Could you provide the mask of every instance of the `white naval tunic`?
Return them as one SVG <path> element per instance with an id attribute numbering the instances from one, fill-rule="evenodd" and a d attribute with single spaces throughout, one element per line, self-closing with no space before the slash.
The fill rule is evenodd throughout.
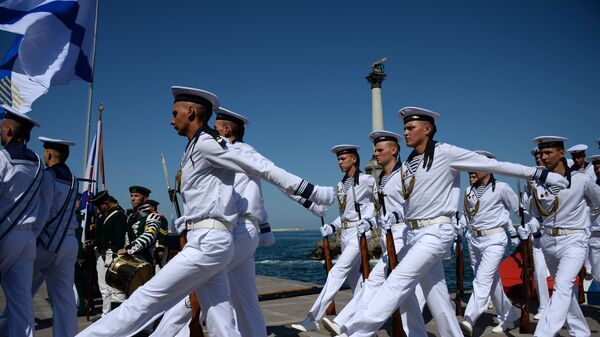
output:
<path id="1" fill-rule="evenodd" d="M 314 321 L 320 321 L 323 317 L 327 308 L 346 279 L 354 294 L 362 286 L 362 277 L 360 270 L 361 261 L 360 257 L 359 234 L 356 226 L 360 220 L 355 208 L 355 202 L 360 205 L 361 219 L 372 221 L 374 214 L 373 197 L 372 193 L 375 181 L 374 177 L 359 172 L 358 183 L 355 177 L 345 177 L 338 183 L 336 188 L 338 201 L 339 215 L 331 224 L 338 229 L 342 228 L 341 239 L 341 245 L 342 251 L 335 264 L 328 273 L 326 282 L 317 299 L 307 314 L 307 319 Z M 369 231 L 366 237 L 370 237 Z"/>
<path id="2" fill-rule="evenodd" d="M 518 212 L 519 206 L 518 198 L 511 188 L 505 183 L 496 181 L 495 188 L 490 180 L 486 186 L 477 185 L 468 187 L 465 191 L 465 211 L 468 230 L 472 233 L 469 237 L 470 253 L 474 268 L 473 291 L 469 299 L 464 315 L 464 319 L 474 326 L 477 320 L 485 310 L 490 296 L 494 297 L 494 303 L 501 322 L 510 322 L 518 318 L 512 307 L 511 303 L 502 290 L 497 297 L 500 280 L 498 268 L 502 260 L 508 242 L 505 230 L 507 226 L 511 224 L 509 214 Z M 488 235 L 484 232 L 490 230 L 499 231 Z M 478 237 L 478 233 L 487 235 Z"/>
<path id="3" fill-rule="evenodd" d="M 172 307 L 192 290 L 196 290 L 200 299 L 205 292 L 217 295 L 229 294 L 229 285 L 226 268 L 233 258 L 232 237 L 230 231 L 218 229 L 196 229 L 188 231 L 188 243 L 166 266 L 149 281 L 135 291 L 129 299 L 116 309 L 80 333 L 79 336 L 110 336 L 131 334 L 143 326 L 148 319 Z M 315 186 L 283 170 L 261 156 L 254 155 L 234 148 L 228 148 L 213 131 L 205 127 L 200 129 L 187 145 L 181 164 L 181 192 L 183 203 L 184 214 L 178 221 L 178 231 L 185 230 L 186 221 L 195 221 L 214 219 L 228 226 L 237 223 L 237 209 L 233 186 L 235 172 L 245 172 L 250 175 L 257 176 L 285 190 L 289 193 L 314 198 L 318 196 L 327 195 L 326 188 Z M 235 317 L 231 304 L 226 300 L 218 305 L 218 312 L 224 316 L 215 316 L 213 308 L 205 306 L 207 327 L 215 336 L 240 336 L 234 320 L 228 317 Z M 328 202 L 329 198 L 320 198 L 321 202 Z"/>
<path id="4" fill-rule="evenodd" d="M 554 279 L 555 285 L 553 293 L 535 331 L 534 336 L 554 336 L 566 322 L 571 330 L 575 332 L 576 336 L 590 336 L 590 331 L 576 298 L 574 281 L 584 262 L 588 250 L 590 219 L 587 208 L 587 204 L 596 205 L 600 204 L 600 187 L 587 175 L 577 172 L 572 172 L 571 185 L 568 189 L 557 191 L 540 183 L 532 183 L 530 188 L 532 201 L 532 222 L 542 228 L 541 246 L 550 272 Z M 547 232 L 553 229 L 563 229 L 576 231 L 564 235 L 552 236 Z"/>
<path id="5" fill-rule="evenodd" d="M 255 281 L 255 268 L 254 253 L 258 245 L 259 235 L 258 224 L 269 222 L 262 195 L 260 181 L 257 177 L 250 177 L 242 173 L 235 173 L 234 188 L 236 195 L 236 204 L 239 218 L 238 223 L 234 228 L 233 235 L 234 255 L 231 262 L 227 268 L 229 278 L 231 302 L 235 310 L 239 332 L 243 336 L 266 336 L 266 323 L 258 302 L 258 296 Z M 191 309 L 186 305 L 187 297 L 166 312 L 160 323 L 151 336 L 185 336 L 189 334 L 188 324 L 191 319 Z M 219 299 L 209 293 L 205 293 L 200 299 L 202 309 L 212 303 L 218 304 Z M 240 142 L 236 142 L 228 145 L 232 148 L 239 148 L 248 151 L 254 150 L 250 145 Z"/>
<path id="6" fill-rule="evenodd" d="M 392 172 L 389 176 L 385 176 L 384 182 L 380 176 L 376 184 L 373 198 L 378 202 L 378 195 L 379 191 L 383 192 L 384 200 L 387 214 L 398 218 L 398 222 L 391 227 L 398 262 L 406 255 L 407 248 L 405 244 L 406 234 L 408 227 L 404 222 L 403 209 L 404 200 L 402 196 L 400 181 L 400 163 Z M 370 272 L 369 277 L 363 284 L 362 288 L 356 292 L 352 299 L 335 318 L 334 322 L 340 326 L 344 325 L 355 313 L 358 310 L 367 304 L 372 295 L 384 282 L 387 276 L 389 264 L 386 246 L 386 233 L 382 229 L 381 238 L 382 256 Z M 425 304 L 425 299 L 420 285 L 417 285 L 414 293 L 405 304 L 400 307 L 403 327 L 407 336 L 422 336 L 426 335 L 426 330 L 422 315 L 422 309 Z M 382 205 L 376 217 L 382 215 L 383 211 Z"/>
<path id="7" fill-rule="evenodd" d="M 37 253 L 34 268 L 32 291 L 33 296 L 45 280 L 53 312 L 53 336 L 73 337 L 77 332 L 77 308 L 75 295 L 73 291 L 74 270 L 78 249 L 78 243 L 74 232 L 78 225 L 74 213 L 74 204 L 65 204 L 74 201 L 69 195 L 73 176 L 67 166 L 62 163 L 46 169 L 40 195 L 42 203 L 42 209 L 46 211 L 45 217 L 40 217 L 40 221 L 46 223 L 62 212 L 64 214 L 63 221 L 66 222 L 67 231 L 62 243 L 56 252 L 50 251 L 39 242 L 37 246 Z M 77 194 L 77 183 L 75 183 L 74 189 L 71 193 Z M 57 233 L 55 237 L 61 234 Z"/>
<path id="8" fill-rule="evenodd" d="M 33 331 L 35 326 L 31 290 L 32 284 L 33 264 L 35 257 L 35 238 L 42 226 L 37 220 L 39 209 L 39 197 L 36 195 L 25 209 L 23 215 L 17 219 L 10 219 L 17 223 L 0 241 L 0 283 L 3 289 L 7 303 L 4 314 L 7 322 L 7 331 L 0 331 L 0 335 L 4 333 L 12 337 L 33 336 Z M 22 143 L 10 143 L 0 153 L 0 215 L 4 214 L 25 192 L 31 184 L 40 164 L 38 157 Z"/>
<path id="9" fill-rule="evenodd" d="M 447 255 L 454 240 L 455 231 L 451 223 L 428 225 L 419 229 L 409 230 L 407 237 L 408 252 L 395 269 L 372 297 L 367 307 L 356 314 L 350 321 L 340 328 L 351 336 L 370 336 L 378 330 L 397 307 L 403 305 L 410 296 L 417 283 L 421 284 L 430 309 L 441 334 L 445 336 L 463 336 L 449 298 L 441 260 Z M 405 218 L 409 220 L 431 219 L 441 216 L 452 218 L 458 206 L 457 187 L 459 183 L 459 171 L 489 172 L 530 179 L 534 176 L 537 169 L 516 164 L 498 161 L 458 147 L 443 143 L 436 143 L 432 167 L 428 170 L 421 165 L 422 154 L 412 159 L 419 165 L 411 170 L 409 161 L 404 163 L 401 171 L 404 189 L 407 195 L 405 207 Z"/>

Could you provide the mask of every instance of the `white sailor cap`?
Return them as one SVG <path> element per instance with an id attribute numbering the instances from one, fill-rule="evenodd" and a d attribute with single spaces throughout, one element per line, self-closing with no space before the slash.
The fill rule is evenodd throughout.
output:
<path id="1" fill-rule="evenodd" d="M 231 121 L 241 126 L 244 126 L 250 124 L 249 120 L 244 116 L 222 107 L 218 107 L 216 110 L 216 120 L 226 120 Z"/>
<path id="2" fill-rule="evenodd" d="M 342 144 L 332 147 L 331 151 L 338 156 L 349 153 L 358 155 L 358 151 L 360 148 L 360 146 L 348 144 Z"/>
<path id="3" fill-rule="evenodd" d="M 531 153 L 533 156 L 537 156 L 535 155 L 539 154 L 539 148 L 537 147 L 533 147 L 531 151 Z"/>
<path id="4" fill-rule="evenodd" d="M 63 140 L 46 137 L 41 136 L 37 138 L 39 140 L 45 144 L 54 144 L 68 146 L 74 146 L 75 144 L 74 142 L 66 140 Z"/>
<path id="5" fill-rule="evenodd" d="M 595 164 L 600 164 L 600 155 L 593 155 L 589 157 L 588 156 L 588 160 L 590 160 L 592 164 L 597 165 Z"/>
<path id="6" fill-rule="evenodd" d="M 496 159 L 497 158 L 496 155 L 488 151 L 482 150 L 476 150 L 474 152 L 492 159 Z"/>
<path id="7" fill-rule="evenodd" d="M 200 104 L 212 110 L 216 110 L 220 105 L 219 98 L 214 94 L 205 90 L 188 87 L 178 86 L 172 86 L 171 88 L 172 94 L 174 98 L 174 102 L 184 101 L 196 103 Z"/>
<path id="8" fill-rule="evenodd" d="M 374 143 L 372 144 L 376 144 L 383 141 L 393 141 L 397 143 L 399 143 L 401 136 L 398 134 L 390 131 L 380 130 L 376 130 L 378 131 L 374 131 L 369 135 L 369 139 Z"/>
<path id="9" fill-rule="evenodd" d="M 35 126 L 40 127 L 39 123 L 24 113 L 17 110 L 16 108 L 4 104 L 0 107 L 5 111 L 5 116 L 4 118 L 16 120 L 22 123 L 30 125 L 31 127 Z"/>
<path id="10" fill-rule="evenodd" d="M 440 114 L 423 108 L 415 107 L 405 107 L 399 110 L 399 116 L 403 119 L 404 123 L 415 120 L 429 121 L 430 123 L 434 124 L 437 119 L 439 118 Z"/>
<path id="11" fill-rule="evenodd" d="M 570 153 L 573 154 L 574 154 L 586 152 L 584 151 L 588 149 L 588 146 L 584 144 L 578 144 L 573 146 L 566 150 Z"/>
<path id="12" fill-rule="evenodd" d="M 564 149 L 564 143 L 567 139 L 568 138 L 557 136 L 540 136 L 532 139 L 532 143 L 533 142 L 538 145 L 538 149 L 540 149 L 540 150 L 545 148 L 556 147 Z"/>

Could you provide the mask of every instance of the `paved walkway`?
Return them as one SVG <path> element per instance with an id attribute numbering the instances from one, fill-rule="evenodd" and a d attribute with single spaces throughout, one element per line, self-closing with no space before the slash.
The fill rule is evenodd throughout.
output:
<path id="1" fill-rule="evenodd" d="M 283 337 L 288 336 L 312 337 L 331 336 L 324 330 L 319 332 L 299 333 L 289 327 L 290 324 L 302 320 L 315 300 L 320 287 L 318 285 L 296 281 L 286 280 L 271 277 L 259 276 L 257 280 L 257 288 L 262 299 L 260 303 L 268 325 L 269 336 Z M 36 337 L 52 337 L 51 324 L 52 315 L 45 288 L 43 287 L 34 299 L 34 307 L 36 315 Z M 583 305 L 582 308 L 592 331 L 592 336 L 600 336 L 600 306 Z M 491 333 L 493 313 L 488 310 L 476 324 L 474 336 L 503 336 Z M 336 298 L 336 305 L 339 311 L 351 299 L 351 293 L 348 289 L 339 293 Z M 425 315 L 429 336 L 439 336 L 434 322 L 426 309 Z M 91 324 L 85 317 L 78 317 L 78 323 L 79 331 Z M 518 334 L 518 328 L 508 332 L 506 336 L 532 336 Z M 385 330 L 381 330 L 376 336 L 383 337 L 390 337 Z M 0 307 L 4 307 L 5 298 L 0 291 Z M 562 330 L 559 336 L 568 337 L 567 330 Z M 463 302 L 463 309 L 467 304 Z M 293 297 L 285 297 L 293 294 Z M 532 328 L 535 329 L 535 322 Z"/>

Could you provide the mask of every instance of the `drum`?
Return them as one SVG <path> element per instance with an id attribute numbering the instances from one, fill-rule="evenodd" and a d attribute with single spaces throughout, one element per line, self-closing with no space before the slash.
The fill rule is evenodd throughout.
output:
<path id="1" fill-rule="evenodd" d="M 105 278 L 107 285 L 127 293 L 128 296 L 132 294 L 137 288 L 145 283 L 153 276 L 153 268 L 149 263 L 142 259 L 129 255 L 122 255 L 115 258 L 108 269 Z"/>

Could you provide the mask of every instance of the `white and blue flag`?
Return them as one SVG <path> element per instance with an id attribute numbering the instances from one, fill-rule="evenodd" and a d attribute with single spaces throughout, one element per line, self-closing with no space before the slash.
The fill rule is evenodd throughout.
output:
<path id="1" fill-rule="evenodd" d="M 8 0 L 0 4 L 0 29 L 17 34 L 17 37 L 0 63 L 0 103 L 9 105 L 24 113 L 30 111 L 32 103 L 39 97 L 47 92 L 52 85 L 66 84 L 73 80 L 92 81 L 92 66 L 91 66 L 96 0 Z"/>

